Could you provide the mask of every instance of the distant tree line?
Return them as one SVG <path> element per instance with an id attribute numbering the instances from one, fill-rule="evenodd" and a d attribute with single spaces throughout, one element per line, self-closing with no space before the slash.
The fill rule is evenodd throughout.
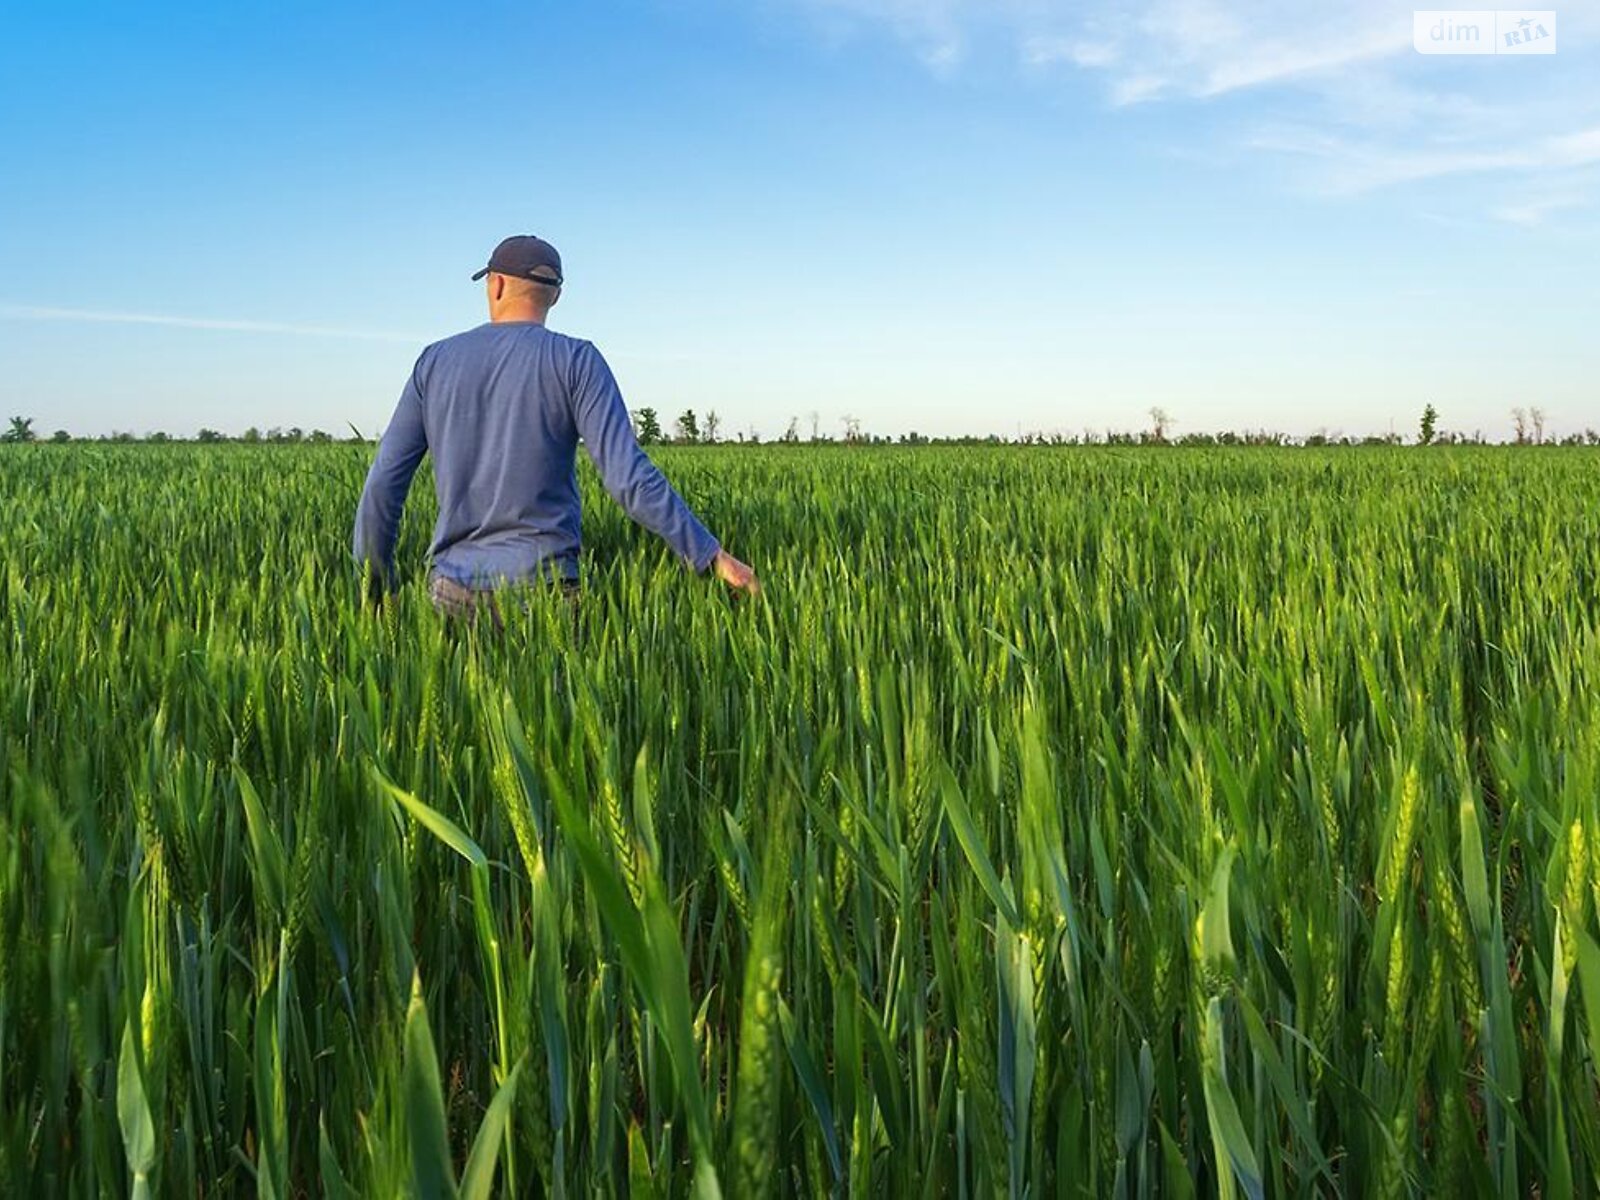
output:
<path id="1" fill-rule="evenodd" d="M 41 438 L 33 428 L 33 419 L 17 416 L 10 419 L 9 425 L 0 435 L 0 442 L 15 443 L 46 441 L 53 443 L 83 442 L 161 444 L 189 441 L 206 444 L 227 443 L 256 444 L 305 444 L 360 443 L 373 441 L 353 428 L 347 436 L 337 437 L 321 429 L 305 430 L 299 427 L 261 429 L 252 427 L 237 435 L 229 435 L 211 428 L 201 428 L 191 439 L 171 434 L 163 430 L 152 430 L 141 434 L 130 431 L 115 431 L 92 436 L 76 436 L 64 429 L 57 429 L 46 438 Z"/>
<path id="2" fill-rule="evenodd" d="M 851 415 L 840 416 L 841 437 L 824 430 L 819 412 L 791 417 L 777 445 L 834 444 L 871 446 L 930 445 L 1184 446 L 1189 447 L 1238 446 L 1316 447 L 1405 445 L 1405 438 L 1398 433 L 1350 435 L 1324 430 L 1300 437 L 1264 429 L 1174 434 L 1174 420 L 1160 406 L 1149 410 L 1150 424 L 1143 430 L 1021 431 L 1010 437 L 998 434 L 933 437 L 913 430 L 890 436 L 865 432 L 860 419 Z M 706 444 L 730 440 L 719 438 L 720 421 L 714 409 L 701 418 L 688 408 L 672 423 L 672 436 L 665 435 L 657 409 L 643 406 L 633 414 L 635 430 L 641 444 Z M 1591 428 L 1559 438 L 1546 437 L 1546 419 L 1542 409 L 1517 407 L 1511 411 L 1514 437 L 1510 444 L 1529 445 L 1600 446 L 1600 430 Z M 1422 413 L 1415 445 L 1500 445 L 1479 431 L 1469 433 L 1439 429 L 1439 410 L 1430 402 Z M 760 431 L 737 432 L 731 441 L 747 445 L 762 445 Z"/>
<path id="3" fill-rule="evenodd" d="M 864 431 L 859 417 L 841 416 L 839 438 L 824 430 L 819 412 L 810 412 L 803 426 L 800 416 L 792 416 L 775 445 L 919 446 L 924 445 L 978 446 L 983 445 L 1066 446 L 1292 447 L 1397 446 L 1406 442 L 1400 433 L 1352 435 L 1322 431 L 1299 437 L 1264 429 L 1174 434 L 1174 421 L 1163 408 L 1151 408 L 1149 426 L 1141 430 L 1021 431 L 1011 438 L 997 434 L 943 437 L 925 435 L 914 430 L 891 436 Z M 0 443 L 22 443 L 46 440 L 56 443 L 80 441 L 157 444 L 175 442 L 262 444 L 301 444 L 362 443 L 374 441 L 350 425 L 348 436 L 337 437 L 320 429 L 252 427 L 235 436 L 204 427 L 188 440 L 156 429 L 139 436 L 126 430 L 80 439 L 59 428 L 44 440 L 34 431 L 32 418 L 15 415 L 0 433 Z M 1600 446 L 1600 430 L 1589 428 L 1557 438 L 1547 434 L 1547 418 L 1542 408 L 1517 406 L 1511 410 L 1512 440 L 1495 442 L 1480 431 L 1468 433 L 1440 428 L 1440 413 L 1431 402 L 1423 410 L 1413 445 L 1525 445 Z M 664 431 L 658 411 L 644 406 L 632 414 L 636 435 L 643 445 L 763 444 L 760 432 L 752 428 L 724 438 L 721 418 L 714 409 L 701 416 L 688 408 L 672 421 L 670 436 Z"/>

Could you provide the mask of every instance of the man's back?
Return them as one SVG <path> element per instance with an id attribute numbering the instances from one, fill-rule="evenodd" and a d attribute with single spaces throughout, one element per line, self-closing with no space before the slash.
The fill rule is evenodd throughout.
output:
<path id="1" fill-rule="evenodd" d="M 639 447 L 612 373 L 594 345 L 550 331 L 537 321 L 499 321 L 483 325 L 427 347 L 419 357 L 375 459 L 357 515 L 354 546 L 357 558 L 377 560 L 390 575 L 398 520 L 411 477 L 424 451 L 433 451 L 439 514 L 430 551 L 434 572 L 467 586 L 482 588 L 548 574 L 575 577 L 580 546 L 580 511 L 574 452 L 581 437 L 606 486 L 633 519 L 658 534 L 698 572 L 708 568 L 720 548 Z"/>
<path id="2" fill-rule="evenodd" d="M 440 514 L 431 549 L 435 570 L 466 585 L 485 577 L 523 575 L 529 562 L 545 562 L 565 575 L 575 575 L 580 533 L 575 458 L 578 434 L 569 399 L 581 343 L 533 323 L 488 323 L 427 348 L 417 366 L 427 443 L 433 454 Z"/>

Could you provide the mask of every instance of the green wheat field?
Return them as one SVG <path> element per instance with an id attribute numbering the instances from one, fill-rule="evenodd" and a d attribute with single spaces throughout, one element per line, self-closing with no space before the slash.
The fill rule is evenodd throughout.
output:
<path id="1" fill-rule="evenodd" d="M 686 497 L 767 586 L 755 603 L 688 574 L 605 498 L 585 463 L 585 591 L 577 613 L 541 594 L 500 638 L 441 625 L 420 574 L 433 512 L 431 477 L 420 474 L 402 534 L 403 589 L 379 612 L 364 608 L 347 543 L 371 446 L 6 446 L 0 480 L 0 1193 L 18 1196 L 1120 1197 L 1594 1195 L 1600 1171 L 1600 453 L 1555 449 L 665 448 L 658 459 Z"/>

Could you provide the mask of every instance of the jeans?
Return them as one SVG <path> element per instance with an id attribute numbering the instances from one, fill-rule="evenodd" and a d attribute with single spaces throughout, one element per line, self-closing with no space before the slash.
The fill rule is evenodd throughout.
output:
<path id="1" fill-rule="evenodd" d="M 429 594 L 435 609 L 448 618 L 472 625 L 485 616 L 497 632 L 505 628 L 503 604 L 510 602 L 520 605 L 525 611 L 539 594 L 547 589 L 552 594 L 558 594 L 575 610 L 580 590 L 578 582 L 572 579 L 550 580 L 508 585 L 492 589 L 474 589 L 434 572 L 429 578 Z"/>

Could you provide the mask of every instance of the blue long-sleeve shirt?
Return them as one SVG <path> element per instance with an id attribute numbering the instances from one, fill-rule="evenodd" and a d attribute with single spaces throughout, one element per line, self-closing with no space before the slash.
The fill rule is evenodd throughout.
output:
<path id="1" fill-rule="evenodd" d="M 426 347 L 418 359 L 370 468 L 356 516 L 352 551 L 358 561 L 376 566 L 392 582 L 399 521 L 410 483 L 424 453 L 432 451 L 439 512 L 429 555 L 434 571 L 469 587 L 490 587 L 551 574 L 575 578 L 580 547 L 580 505 L 574 454 L 580 437 L 608 492 L 635 522 L 659 535 L 693 570 L 706 571 L 720 547 L 639 446 L 614 376 L 599 351 L 590 343 L 556 333 L 535 322 L 491 322 Z"/>

